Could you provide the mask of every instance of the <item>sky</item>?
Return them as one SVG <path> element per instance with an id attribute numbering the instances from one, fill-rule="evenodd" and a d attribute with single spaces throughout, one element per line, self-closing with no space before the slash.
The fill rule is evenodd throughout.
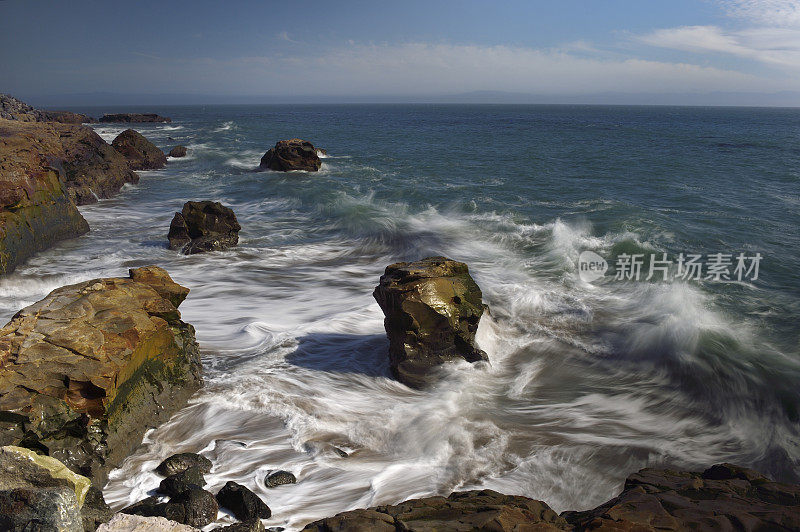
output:
<path id="1" fill-rule="evenodd" d="M 800 0 L 553 0 L 474 1 L 408 0 L 401 2 L 351 1 L 340 2 L 227 0 L 157 1 L 72 0 L 68 2 L 33 0 L 0 0 L 0 91 L 31 100 L 68 99 L 80 94 L 149 95 L 156 103 L 167 96 L 237 101 L 242 99 L 328 101 L 415 100 L 449 101 L 454 95 L 526 100 L 590 102 L 606 99 L 651 103 L 690 103 L 714 101 L 800 105 Z"/>

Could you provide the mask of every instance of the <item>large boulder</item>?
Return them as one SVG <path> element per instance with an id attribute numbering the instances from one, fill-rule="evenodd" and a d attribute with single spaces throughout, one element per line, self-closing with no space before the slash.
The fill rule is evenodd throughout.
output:
<path id="1" fill-rule="evenodd" d="M 718 464 L 701 473 L 680 471 L 644 469 L 628 477 L 621 495 L 592 510 L 580 512 L 565 512 L 561 514 L 578 530 L 617 530 L 621 531 L 650 530 L 678 531 L 687 530 L 800 530 L 800 486 L 777 483 L 752 470 L 729 464 Z"/>
<path id="2" fill-rule="evenodd" d="M 241 521 L 249 521 L 255 519 L 267 519 L 271 517 L 271 511 L 267 504 L 256 494 L 247 487 L 229 480 L 216 496 L 219 506 L 230 510 L 237 519 Z"/>
<path id="3" fill-rule="evenodd" d="M 276 143 L 275 147 L 269 149 L 262 158 L 260 162 L 260 168 L 278 171 L 295 171 L 300 170 L 304 171 L 315 172 L 319 170 L 321 166 L 321 161 L 318 155 L 317 150 L 312 143 L 296 138 L 288 140 L 283 140 Z"/>
<path id="4" fill-rule="evenodd" d="M 372 294 L 385 314 L 384 324 L 390 343 L 390 366 L 395 377 L 410 387 L 420 388 L 429 382 L 431 370 L 442 363 L 459 358 L 472 362 L 488 359 L 486 353 L 476 347 L 474 341 L 479 322 L 484 309 L 481 290 L 470 275 L 466 264 L 442 257 L 431 257 L 410 263 L 402 262 L 388 266 Z"/>
<path id="5" fill-rule="evenodd" d="M 113 113 L 111 114 L 105 114 L 97 121 L 104 123 L 152 123 L 157 122 L 170 123 L 172 120 L 168 117 L 164 117 L 154 113 Z"/>
<path id="6" fill-rule="evenodd" d="M 103 485 L 109 470 L 120 464 L 141 441 L 145 431 L 167 420 L 202 385 L 200 361 L 193 328 L 181 320 L 177 307 L 189 291 L 173 282 L 164 270 L 152 266 L 131 270 L 129 278 L 96 279 L 56 289 L 42 300 L 18 312 L 0 332 L 0 445 L 20 445 L 59 459 L 72 470 L 88 477 L 97 485 Z"/>
<path id="7" fill-rule="evenodd" d="M 158 488 L 158 492 L 172 496 L 176 496 L 193 487 L 202 488 L 205 486 L 205 480 L 203 472 L 199 467 L 190 467 L 185 470 L 178 473 L 173 474 L 162 480 Z"/>
<path id="8" fill-rule="evenodd" d="M 166 502 L 161 502 L 155 497 L 149 497 L 122 510 L 122 513 L 147 517 L 162 517 L 175 522 L 195 527 L 203 527 L 216 520 L 219 508 L 217 501 L 211 493 L 197 487 L 191 487 Z"/>
<path id="9" fill-rule="evenodd" d="M 184 146 L 176 146 L 171 149 L 169 153 L 169 157 L 177 158 L 181 158 L 186 156 L 187 154 L 187 148 Z"/>
<path id="10" fill-rule="evenodd" d="M 439 496 L 408 500 L 402 503 L 346 512 L 308 524 L 303 530 L 323 532 L 333 531 L 354 532 L 360 531 L 391 532 L 398 530 L 427 532 L 437 530 L 458 532 L 463 531 L 548 531 L 571 530 L 569 524 L 543 502 L 520 496 L 503 495 L 490 489 L 454 493 L 447 497 Z"/>
<path id="11" fill-rule="evenodd" d="M 165 154 L 158 148 L 138 132 L 132 129 L 127 129 L 121 133 L 112 141 L 112 145 L 115 150 L 125 157 L 130 167 L 134 170 L 149 170 L 162 168 L 166 165 L 167 161 Z"/>
<path id="12" fill-rule="evenodd" d="M 84 528 L 81 511 L 90 483 L 88 478 L 75 474 L 54 458 L 39 455 L 28 449 L 12 446 L 0 447 L 0 530 L 55 530 L 69 532 L 83 532 Z"/>
<path id="13" fill-rule="evenodd" d="M 241 228 L 233 211 L 219 202 L 205 201 L 190 201 L 185 203 L 181 212 L 175 213 L 168 232 L 169 248 L 175 250 L 179 250 L 185 254 L 192 254 L 216 250 L 222 250 L 238 245 L 238 233 Z"/>
<path id="14" fill-rule="evenodd" d="M 166 477 L 185 471 L 190 468 L 198 468 L 203 474 L 211 472 L 213 464 L 209 459 L 199 454 L 186 452 L 172 455 L 162 461 L 156 469 L 156 471 Z"/>

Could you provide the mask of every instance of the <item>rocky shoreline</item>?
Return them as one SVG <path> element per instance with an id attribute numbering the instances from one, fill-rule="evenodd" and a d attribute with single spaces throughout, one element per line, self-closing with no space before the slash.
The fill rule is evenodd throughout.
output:
<path id="1" fill-rule="evenodd" d="M 156 470 L 163 477 L 158 485 L 147 487 L 153 495 L 115 513 L 105 504 L 101 490 L 109 471 L 118 466 L 141 442 L 146 430 L 167 421 L 202 385 L 202 369 L 193 327 L 182 320 L 178 308 L 190 292 L 157 266 L 130 269 L 128 276 L 96 279 L 58 288 L 38 302 L 19 311 L 0 333 L 0 530 L 161 530 L 188 531 L 213 525 L 222 509 L 239 521 L 221 530 L 259 531 L 274 512 L 254 488 L 230 481 L 214 494 L 206 490 L 205 476 L 215 465 L 201 454 L 184 453 L 166 458 Z M 701 472 L 644 469 L 628 477 L 621 494 L 594 509 L 556 513 L 544 502 L 488 490 L 467 491 L 348 511 L 306 525 L 305 530 L 329 531 L 400 530 L 800 530 L 800 486 L 777 483 L 754 471 L 729 464 L 717 464 Z M 110 145 L 81 123 L 91 118 L 67 112 L 40 111 L 10 97 L 0 95 L 0 274 L 8 273 L 27 258 L 61 240 L 85 234 L 90 228 L 76 207 L 116 195 L 125 183 L 137 183 L 136 170 L 164 168 L 166 155 L 135 130 L 125 130 Z M 491 361 L 474 341 L 480 319 L 488 310 L 466 264 L 441 256 L 388 265 L 372 293 L 382 311 L 390 349 L 386 354 L 394 378 L 416 390 L 436 385 L 445 364 L 467 361 L 479 372 Z M 228 249 L 238 244 L 240 225 L 232 209 L 214 201 L 188 201 L 171 222 L 164 244 L 177 253 L 191 254 Z M 261 159 L 260 170 L 317 172 L 321 167 L 320 150 L 301 138 L 277 142 Z M 259 480 L 259 488 L 284 490 L 303 480 L 302 473 L 275 469 Z M 152 114 L 105 115 L 100 122 L 170 122 L 168 118 Z M 185 156 L 186 148 L 176 146 L 169 157 Z"/>

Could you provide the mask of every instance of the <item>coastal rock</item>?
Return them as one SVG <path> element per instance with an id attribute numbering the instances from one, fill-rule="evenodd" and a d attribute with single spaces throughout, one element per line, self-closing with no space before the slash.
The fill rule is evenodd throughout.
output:
<path id="1" fill-rule="evenodd" d="M 207 491 L 197 488 L 191 488 L 172 498 L 166 506 L 165 509 L 167 517 L 180 523 L 200 528 L 209 524 L 217 519 L 218 511 L 218 504 L 215 497 Z"/>
<path id="2" fill-rule="evenodd" d="M 475 335 L 484 309 L 481 290 L 470 275 L 466 264 L 442 257 L 431 257 L 410 263 L 402 262 L 388 266 L 373 294 L 385 315 L 384 325 L 390 342 L 390 366 L 395 377 L 409 387 L 420 388 L 428 384 L 430 370 L 443 363 L 458 358 L 473 362 L 488 360 L 487 355 L 474 345 Z"/>
<path id="3" fill-rule="evenodd" d="M 143 135 L 132 129 L 127 129 L 121 133 L 111 142 L 114 149 L 125 157 L 130 167 L 134 170 L 147 170 L 163 168 L 167 164 L 167 159 L 163 152 L 149 141 Z"/>
<path id="4" fill-rule="evenodd" d="M 169 418 L 202 385 L 200 360 L 192 326 L 182 322 L 175 304 L 186 291 L 171 280 L 164 269 L 149 267 L 144 270 L 132 270 L 129 278 L 96 279 L 56 289 L 42 300 L 18 312 L 0 332 L 0 444 L 25 446 L 59 459 L 72 470 L 88 477 L 97 485 L 102 485 L 109 470 L 117 466 L 141 441 L 144 432 Z"/>
<path id="5" fill-rule="evenodd" d="M 192 467 L 199 469 L 204 474 L 210 472 L 213 464 L 209 459 L 198 454 L 194 453 L 179 453 L 166 458 L 155 470 L 162 475 L 168 477 L 184 471 Z"/>
<path id="6" fill-rule="evenodd" d="M 121 513 L 115 515 L 109 522 L 99 527 L 96 532 L 199 532 L 199 529 L 175 522 L 162 517 L 147 517 Z"/>
<path id="7" fill-rule="evenodd" d="M 644 469 L 628 477 L 621 495 L 594 509 L 582 512 L 565 512 L 561 515 L 578 530 L 616 530 L 620 531 L 653 530 L 675 531 L 692 530 L 800 530 L 800 486 L 774 482 L 755 471 L 730 464 L 718 464 L 700 473 L 650 469 Z"/>
<path id="8" fill-rule="evenodd" d="M 220 506 L 231 511 L 236 518 L 241 521 L 247 521 L 256 519 L 267 519 L 271 517 L 271 511 L 267 504 L 256 494 L 246 487 L 230 480 L 217 494 L 216 498 Z"/>
<path id="9" fill-rule="evenodd" d="M 74 124 L 93 123 L 97 121 L 93 118 L 84 114 L 67 111 L 41 111 L 44 121 L 49 121 L 67 124 Z"/>
<path id="10" fill-rule="evenodd" d="M 271 527 L 266 530 L 260 519 L 252 519 L 247 521 L 236 523 L 229 525 L 215 528 L 212 532 L 265 532 L 265 530 L 269 532 L 278 532 L 284 530 L 282 527 Z"/>
<path id="11" fill-rule="evenodd" d="M 161 481 L 158 491 L 171 496 L 176 496 L 191 488 L 203 488 L 205 485 L 205 479 L 203 473 L 200 468 L 192 466 L 183 471 L 169 476 Z"/>
<path id="12" fill-rule="evenodd" d="M 318 155 L 317 150 L 310 142 L 295 138 L 288 140 L 283 140 L 276 143 L 275 147 L 269 149 L 262 158 L 260 162 L 260 168 L 278 171 L 293 171 L 300 170 L 304 171 L 315 172 L 319 170 L 321 166 L 321 161 Z"/>
<path id="13" fill-rule="evenodd" d="M 95 120 L 89 116 L 68 111 L 48 111 L 37 109 L 9 95 L 4 94 L 0 94 L 0 118 L 10 120 L 15 120 L 29 122 L 56 122 L 70 124 L 78 124 L 95 122 Z"/>
<path id="14" fill-rule="evenodd" d="M 85 532 L 93 532 L 100 526 L 113 518 L 114 513 L 106 502 L 100 489 L 93 486 L 88 490 L 84 499 L 84 503 L 81 509 L 81 516 Z"/>
<path id="15" fill-rule="evenodd" d="M 169 157 L 177 158 L 181 158 L 186 156 L 187 154 L 187 148 L 184 146 L 176 146 L 171 149 L 169 153 Z"/>
<path id="16" fill-rule="evenodd" d="M 97 121 L 103 123 L 152 123 L 156 122 L 161 123 L 170 123 L 173 121 L 168 117 L 164 117 L 154 113 L 114 113 L 110 114 L 105 114 Z"/>
<path id="17" fill-rule="evenodd" d="M 0 447 L 0 530 L 56 530 L 68 532 L 83 532 L 84 528 L 80 513 L 90 482 L 88 478 L 75 474 L 54 458 L 38 455 L 31 450 L 13 446 Z"/>
<path id="18" fill-rule="evenodd" d="M 232 210 L 218 202 L 206 201 L 190 201 L 183 205 L 182 211 L 175 214 L 171 223 L 168 235 L 170 249 L 179 250 L 185 254 L 192 254 L 216 250 L 223 250 L 236 245 L 238 241 L 238 233 L 241 228 Z"/>
<path id="19" fill-rule="evenodd" d="M 19 264 L 35 253 L 50 247 L 59 241 L 81 235 L 89 231 L 88 224 L 75 207 L 62 183 L 66 176 L 62 161 L 54 157 L 52 151 L 61 151 L 57 133 L 48 125 L 0 120 L 0 274 L 9 273 Z"/>
<path id="20" fill-rule="evenodd" d="M 368 509 L 348 511 L 307 525 L 303 530 L 323 532 L 334 530 L 345 532 L 370 531 L 394 532 L 398 530 L 426 532 L 435 530 L 462 531 L 490 530 L 495 531 L 548 531 L 571 530 L 569 524 L 543 502 L 520 496 L 503 495 L 490 489 L 452 493 L 448 498 L 440 496 L 409 500 L 396 505 L 380 506 Z"/>
<path id="21" fill-rule="evenodd" d="M 264 483 L 267 488 L 273 488 L 281 485 L 292 484 L 297 482 L 295 475 L 289 472 L 281 470 L 277 470 L 269 473 L 266 477 Z"/>

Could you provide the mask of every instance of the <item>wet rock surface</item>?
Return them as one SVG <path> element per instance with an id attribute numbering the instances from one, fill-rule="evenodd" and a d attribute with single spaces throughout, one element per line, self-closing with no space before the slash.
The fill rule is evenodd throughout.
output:
<path id="1" fill-rule="evenodd" d="M 155 267 L 131 270 L 130 277 L 97 279 L 56 289 L 42 300 L 20 311 L 0 332 L 0 444 L 24 446 L 57 458 L 72 470 L 90 478 L 101 486 L 109 470 L 119 464 L 141 441 L 144 432 L 169 418 L 202 384 L 199 356 L 193 328 L 180 320 L 180 314 L 176 307 L 188 291 L 172 281 L 164 270 Z"/>
<path id="2" fill-rule="evenodd" d="M 192 467 L 196 468 L 205 474 L 210 472 L 213 465 L 209 459 L 199 454 L 186 452 L 188 453 L 179 453 L 171 456 L 162 461 L 156 469 L 158 473 L 166 477 L 180 473 Z"/>
<path id="3" fill-rule="evenodd" d="M 295 138 L 296 139 L 283 140 L 276 143 L 275 147 L 269 149 L 262 158 L 260 162 L 260 168 L 278 171 L 302 171 L 315 172 L 319 170 L 321 166 L 321 161 L 318 155 L 317 150 L 310 142 Z"/>
<path id="4" fill-rule="evenodd" d="M 123 156 L 133 170 L 150 170 L 163 168 L 167 162 L 165 154 L 158 148 L 138 132 L 132 129 L 127 129 L 118 135 L 112 142 L 113 148 Z"/>
<path id="5" fill-rule="evenodd" d="M 203 473 L 200 468 L 193 466 L 183 471 L 169 476 L 161 481 L 158 491 L 171 496 L 176 496 L 192 488 L 203 488 L 205 485 L 205 479 Z"/>
<path id="6" fill-rule="evenodd" d="M 295 475 L 287 471 L 279 470 L 268 473 L 264 481 L 266 487 L 271 488 L 283 485 L 294 484 L 297 482 Z"/>
<path id="7" fill-rule="evenodd" d="M 219 202 L 205 201 L 189 201 L 183 207 L 181 212 L 175 213 L 168 234 L 169 247 L 174 250 L 178 250 L 185 254 L 193 254 L 210 251 L 222 250 L 238 245 L 238 233 L 241 228 L 233 211 Z"/>
<path id="8" fill-rule="evenodd" d="M 235 517 L 241 521 L 247 521 L 261 519 L 268 519 L 271 515 L 271 510 L 262 499 L 248 488 L 235 482 L 230 481 L 217 493 L 216 498 L 220 506 L 231 511 Z"/>
<path id="9" fill-rule="evenodd" d="M 171 118 L 161 116 L 155 113 L 113 113 L 109 114 L 105 114 L 97 121 L 104 123 L 171 123 Z"/>
<path id="10" fill-rule="evenodd" d="M 488 360 L 488 356 L 474 345 L 475 335 L 484 309 L 481 290 L 470 275 L 466 264 L 442 257 L 430 257 L 414 262 L 402 262 L 388 266 L 373 294 L 385 316 L 384 324 L 390 343 L 390 366 L 395 377 L 409 387 L 420 388 L 431 382 L 431 373 L 437 366 L 460 357 L 469 362 Z"/>

